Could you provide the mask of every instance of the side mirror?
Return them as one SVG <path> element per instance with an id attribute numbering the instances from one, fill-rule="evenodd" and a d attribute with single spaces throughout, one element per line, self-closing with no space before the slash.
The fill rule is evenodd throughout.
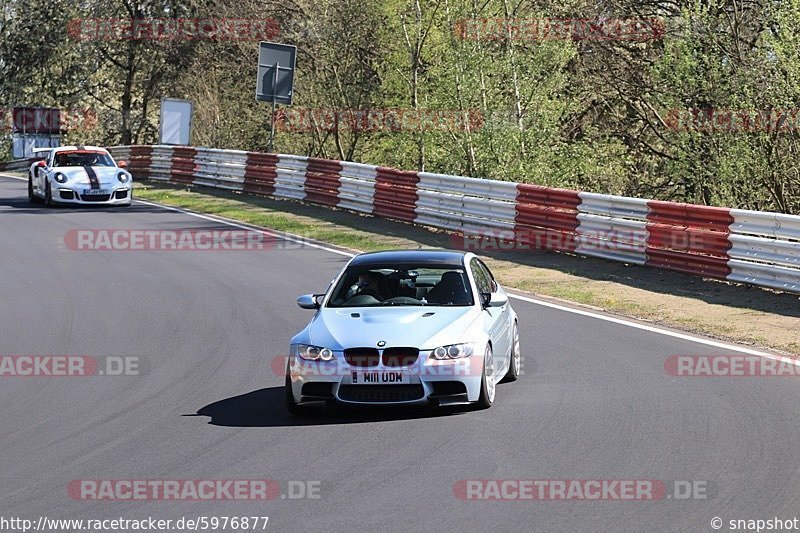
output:
<path id="1" fill-rule="evenodd" d="M 323 294 L 307 294 L 301 296 L 297 298 L 297 302 L 298 306 L 304 309 L 319 309 L 321 305 L 320 301 Z"/>
<path id="2" fill-rule="evenodd" d="M 491 299 L 492 293 L 482 292 L 480 294 L 481 303 L 483 308 L 486 308 L 490 306 Z"/>
<path id="3" fill-rule="evenodd" d="M 123 160 L 124 161 L 118 161 L 117 164 L 118 168 L 126 169 L 127 167 L 127 162 Z"/>
<path id="4" fill-rule="evenodd" d="M 36 165 L 37 167 L 42 168 L 46 166 L 46 162 L 43 160 L 41 160 L 36 163 Z"/>
<path id="5" fill-rule="evenodd" d="M 491 293 L 481 293 L 481 300 L 484 308 L 493 307 L 502 307 L 508 303 L 508 297 L 504 292 L 498 291 Z"/>

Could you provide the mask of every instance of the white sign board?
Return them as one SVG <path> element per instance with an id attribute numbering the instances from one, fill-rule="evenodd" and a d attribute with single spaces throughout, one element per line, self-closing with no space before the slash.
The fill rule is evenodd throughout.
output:
<path id="1" fill-rule="evenodd" d="M 191 131 L 192 125 L 193 105 L 191 101 L 177 99 L 165 98 L 161 100 L 160 121 L 160 144 L 183 145 L 191 145 Z"/>
<path id="2" fill-rule="evenodd" d="M 34 157 L 33 148 L 39 148 L 60 147 L 60 135 L 36 134 L 26 134 L 12 133 L 12 157 L 17 159 Z"/>

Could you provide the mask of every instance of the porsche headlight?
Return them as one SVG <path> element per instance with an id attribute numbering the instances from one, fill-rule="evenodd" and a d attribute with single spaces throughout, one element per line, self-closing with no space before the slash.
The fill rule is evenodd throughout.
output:
<path id="1" fill-rule="evenodd" d="M 119 172 L 117 176 L 118 180 L 122 183 L 124 183 L 128 182 L 129 178 L 128 174 L 124 172 Z"/>
<path id="2" fill-rule="evenodd" d="M 66 183 L 68 179 L 67 176 L 62 173 L 58 172 L 54 174 L 54 178 L 56 182 L 61 183 Z"/>
<path id="3" fill-rule="evenodd" d="M 471 356 L 474 352 L 472 343 L 461 343 L 463 344 L 458 344 L 442 346 L 436 348 L 431 352 L 431 356 L 433 359 L 442 360 L 463 358 Z"/>
<path id="4" fill-rule="evenodd" d="M 327 348 L 310 345 L 299 344 L 295 346 L 295 355 L 299 356 L 302 359 L 312 361 L 331 361 L 334 357 L 333 351 Z"/>

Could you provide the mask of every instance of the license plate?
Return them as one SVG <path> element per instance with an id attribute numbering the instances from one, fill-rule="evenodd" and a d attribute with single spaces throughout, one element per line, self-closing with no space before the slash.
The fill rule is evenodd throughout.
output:
<path id="1" fill-rule="evenodd" d="M 107 189 L 84 189 L 83 191 L 83 195 L 105 195 L 109 194 Z"/>
<path id="2" fill-rule="evenodd" d="M 411 384 L 409 371 L 381 370 L 379 371 L 353 371 L 351 375 L 352 380 L 352 384 L 358 384 L 371 385 L 384 384 L 388 385 L 395 384 Z"/>

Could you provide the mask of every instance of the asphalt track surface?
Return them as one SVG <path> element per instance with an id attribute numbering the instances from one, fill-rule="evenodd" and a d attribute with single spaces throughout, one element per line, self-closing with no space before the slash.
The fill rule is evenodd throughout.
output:
<path id="1" fill-rule="evenodd" d="M 343 410 L 296 420 L 283 411 L 282 378 L 273 371 L 271 360 L 286 353 L 288 340 L 312 315 L 294 304 L 297 295 L 324 289 L 348 257 L 322 249 L 288 244 L 266 251 L 77 251 L 66 248 L 63 237 L 70 229 L 228 229 L 225 224 L 138 202 L 132 208 L 47 210 L 27 202 L 24 180 L 0 178 L 0 354 L 75 354 L 140 357 L 144 368 L 140 376 L 0 378 L 0 516 L 31 518 L 174 518 L 205 516 L 270 516 L 268 531 L 712 531 L 710 519 L 800 517 L 799 378 L 675 378 L 664 370 L 664 359 L 673 354 L 721 354 L 730 350 L 517 299 L 511 301 L 520 318 L 525 373 L 519 382 L 499 386 L 495 405 L 487 411 Z M 453 484 L 466 479 L 639 479 L 707 481 L 707 499 L 644 501 L 465 501 L 454 497 Z M 290 480 L 320 481 L 320 499 L 261 501 L 87 501 L 70 499 L 66 488 L 71 479 L 251 479 L 278 479 L 283 491 Z"/>

